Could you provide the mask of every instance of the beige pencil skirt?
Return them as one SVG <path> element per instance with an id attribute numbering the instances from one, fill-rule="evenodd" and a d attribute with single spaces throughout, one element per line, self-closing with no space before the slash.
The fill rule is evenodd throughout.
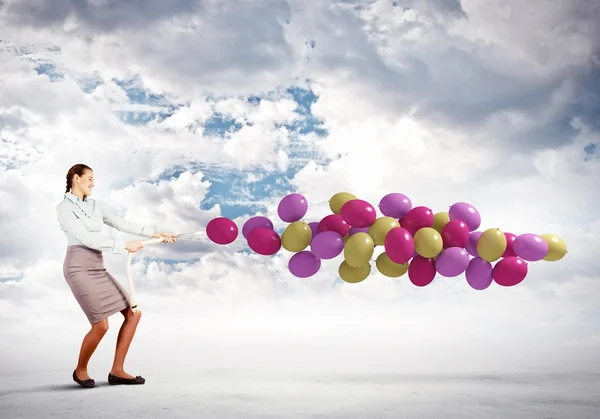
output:
<path id="1" fill-rule="evenodd" d="M 72 245 L 67 247 L 63 268 L 64 277 L 78 303 L 92 325 L 130 306 L 129 294 L 113 276 L 105 269 L 102 251 L 90 248 L 83 245 Z"/>

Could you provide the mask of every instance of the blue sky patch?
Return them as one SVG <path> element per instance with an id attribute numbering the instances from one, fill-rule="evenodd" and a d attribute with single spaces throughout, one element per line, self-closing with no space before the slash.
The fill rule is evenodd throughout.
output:
<path id="1" fill-rule="evenodd" d="M 234 119 L 228 116 L 221 113 L 215 113 L 207 120 L 204 126 L 204 136 L 215 136 L 224 137 L 229 133 L 233 133 L 238 131 L 242 128 L 242 124 L 238 122 Z"/>
<path id="2" fill-rule="evenodd" d="M 43 63 L 35 67 L 35 71 L 36 71 L 38 75 L 44 75 L 48 76 L 51 82 L 61 81 L 64 80 L 64 75 L 58 71 L 54 65 L 49 63 Z"/>

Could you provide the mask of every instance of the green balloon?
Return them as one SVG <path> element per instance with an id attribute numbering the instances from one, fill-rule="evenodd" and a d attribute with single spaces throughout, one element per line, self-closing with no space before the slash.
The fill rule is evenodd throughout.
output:
<path id="1" fill-rule="evenodd" d="M 307 223 L 301 221 L 297 221 L 288 225 L 284 231 L 281 238 L 282 246 L 285 249 L 292 252 L 299 252 L 305 249 L 310 244 L 312 237 L 312 231 L 310 227 Z"/>
<path id="2" fill-rule="evenodd" d="M 374 245 L 373 240 L 369 234 L 362 232 L 358 232 L 350 237 L 344 245 L 344 258 L 348 265 L 355 268 L 358 268 L 369 264 L 371 258 L 374 252 Z"/>
<path id="3" fill-rule="evenodd" d="M 368 228 L 368 233 L 373 239 L 375 245 L 383 246 L 385 241 L 385 237 L 391 229 L 401 226 L 398 220 L 392 217 L 385 216 L 376 219 L 374 223 Z"/>
<path id="4" fill-rule="evenodd" d="M 344 260 L 340 265 L 338 271 L 339 275 L 341 279 L 348 283 L 357 283 L 362 281 L 366 279 L 369 275 L 371 271 L 371 265 L 369 264 L 358 268 L 352 267 Z"/>

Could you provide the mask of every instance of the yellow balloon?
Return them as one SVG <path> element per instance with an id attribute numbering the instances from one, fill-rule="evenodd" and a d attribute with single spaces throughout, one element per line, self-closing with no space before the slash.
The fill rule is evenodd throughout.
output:
<path id="1" fill-rule="evenodd" d="M 505 251 L 507 246 L 507 240 L 504 232 L 497 228 L 490 228 L 483 232 L 477 242 L 477 252 L 480 258 L 489 262 L 493 262 L 501 258 Z"/>
<path id="2" fill-rule="evenodd" d="M 388 232 L 392 229 L 401 226 L 397 219 L 392 217 L 384 216 L 376 219 L 374 223 L 370 226 L 368 230 L 368 234 L 372 237 L 375 244 L 380 246 L 384 245 L 385 238 Z"/>
<path id="3" fill-rule="evenodd" d="M 332 212 L 336 214 L 340 214 L 342 206 L 347 202 L 354 199 L 358 199 L 356 196 L 348 192 L 339 192 L 332 196 L 329 202 L 329 206 Z"/>
<path id="4" fill-rule="evenodd" d="M 390 259 L 386 252 L 382 252 L 376 260 L 376 266 L 380 273 L 386 276 L 391 277 L 399 277 L 405 274 L 408 270 L 408 263 L 400 264 L 396 263 Z"/>
<path id="5" fill-rule="evenodd" d="M 541 234 L 540 237 L 545 240 L 549 247 L 549 251 L 547 255 L 542 259 L 548 261 L 557 261 L 561 259 L 568 253 L 566 243 L 560 238 L 552 234 Z"/>
<path id="6" fill-rule="evenodd" d="M 305 249 L 310 244 L 312 237 L 312 231 L 310 227 L 307 223 L 300 221 L 296 221 L 288 225 L 284 231 L 281 238 L 282 246 L 285 249 L 292 252 L 299 252 Z"/>
<path id="7" fill-rule="evenodd" d="M 441 234 L 443 227 L 450 221 L 448 212 L 439 212 L 434 215 L 434 219 L 432 227 L 434 229 L 437 231 Z"/>
<path id="8" fill-rule="evenodd" d="M 371 266 L 370 264 L 357 268 L 352 267 L 344 260 L 340 265 L 338 271 L 339 275 L 341 279 L 348 283 L 357 283 L 362 281 L 366 279 L 369 275 L 371 271 Z"/>
<path id="9" fill-rule="evenodd" d="M 440 234 L 434 229 L 430 227 L 424 227 L 417 231 L 414 236 L 414 241 L 415 249 L 418 254 L 426 258 L 432 258 L 437 257 L 443 248 L 443 241 Z"/>
<path id="10" fill-rule="evenodd" d="M 369 264 L 371 258 L 374 252 L 374 244 L 371 236 L 363 232 L 358 232 L 350 237 L 344 246 L 344 258 L 348 265 L 355 268 L 358 268 Z"/>

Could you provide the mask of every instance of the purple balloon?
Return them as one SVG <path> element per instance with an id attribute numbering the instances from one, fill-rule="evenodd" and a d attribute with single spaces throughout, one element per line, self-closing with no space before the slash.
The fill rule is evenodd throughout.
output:
<path id="1" fill-rule="evenodd" d="M 435 261 L 435 268 L 440 275 L 446 277 L 455 277 L 465 272 L 469 264 L 469 254 L 463 248 L 457 247 L 450 247 L 443 250 L 437 257 Z"/>
<path id="2" fill-rule="evenodd" d="M 313 254 L 320 259 L 332 259 L 339 255 L 344 250 L 344 239 L 340 234 L 334 231 L 325 231 L 317 234 L 313 239 L 310 245 Z"/>
<path id="3" fill-rule="evenodd" d="M 467 282 L 474 290 L 483 290 L 489 287 L 493 280 L 493 267 L 491 263 L 478 257 L 475 257 L 470 261 L 465 274 Z"/>
<path id="4" fill-rule="evenodd" d="M 242 233 L 244 238 L 247 239 L 250 232 L 256 228 L 266 228 L 273 229 L 273 224 L 269 218 L 262 216 L 256 216 L 247 220 L 244 224 L 242 228 Z"/>
<path id="5" fill-rule="evenodd" d="M 368 233 L 369 227 L 351 227 L 349 230 L 348 234 L 348 238 L 355 234 L 359 232 L 363 232 Z"/>
<path id="6" fill-rule="evenodd" d="M 379 209 L 383 215 L 395 218 L 401 218 L 405 216 L 412 208 L 412 203 L 410 199 L 405 195 L 400 193 L 391 193 L 384 196 L 381 200 L 379 204 Z"/>
<path id="7" fill-rule="evenodd" d="M 321 266 L 321 260 L 317 257 L 310 251 L 301 251 L 301 252 L 294 254 L 290 259 L 288 263 L 288 269 L 294 276 L 302 278 L 306 278 L 311 276 L 318 272 Z"/>
<path id="8" fill-rule="evenodd" d="M 526 261 L 538 261 L 544 258 L 549 253 L 549 247 L 546 241 L 538 235 L 530 233 L 526 233 L 518 236 L 513 242 L 512 247 L 515 254 L 522 259 Z"/>
<path id="9" fill-rule="evenodd" d="M 477 230 L 481 224 L 481 217 L 478 211 L 471 205 L 465 202 L 459 202 L 452 205 L 449 210 L 449 217 L 451 221 L 456 219 L 464 221 L 467 225 L 470 232 Z"/>
<path id="10" fill-rule="evenodd" d="M 278 214 L 281 220 L 290 223 L 301 220 L 305 216 L 308 208 L 308 204 L 306 199 L 300 194 L 296 193 L 292 193 L 284 197 L 280 202 L 278 206 Z"/>
<path id="11" fill-rule="evenodd" d="M 465 249 L 471 256 L 478 257 L 477 248 L 477 243 L 479 239 L 483 232 L 481 231 L 474 231 L 469 234 L 469 239 Z"/>
<path id="12" fill-rule="evenodd" d="M 311 243 L 314 238 L 315 238 L 318 233 L 319 235 L 318 228 L 319 222 L 310 222 L 308 224 L 311 229 L 312 234 Z"/>

